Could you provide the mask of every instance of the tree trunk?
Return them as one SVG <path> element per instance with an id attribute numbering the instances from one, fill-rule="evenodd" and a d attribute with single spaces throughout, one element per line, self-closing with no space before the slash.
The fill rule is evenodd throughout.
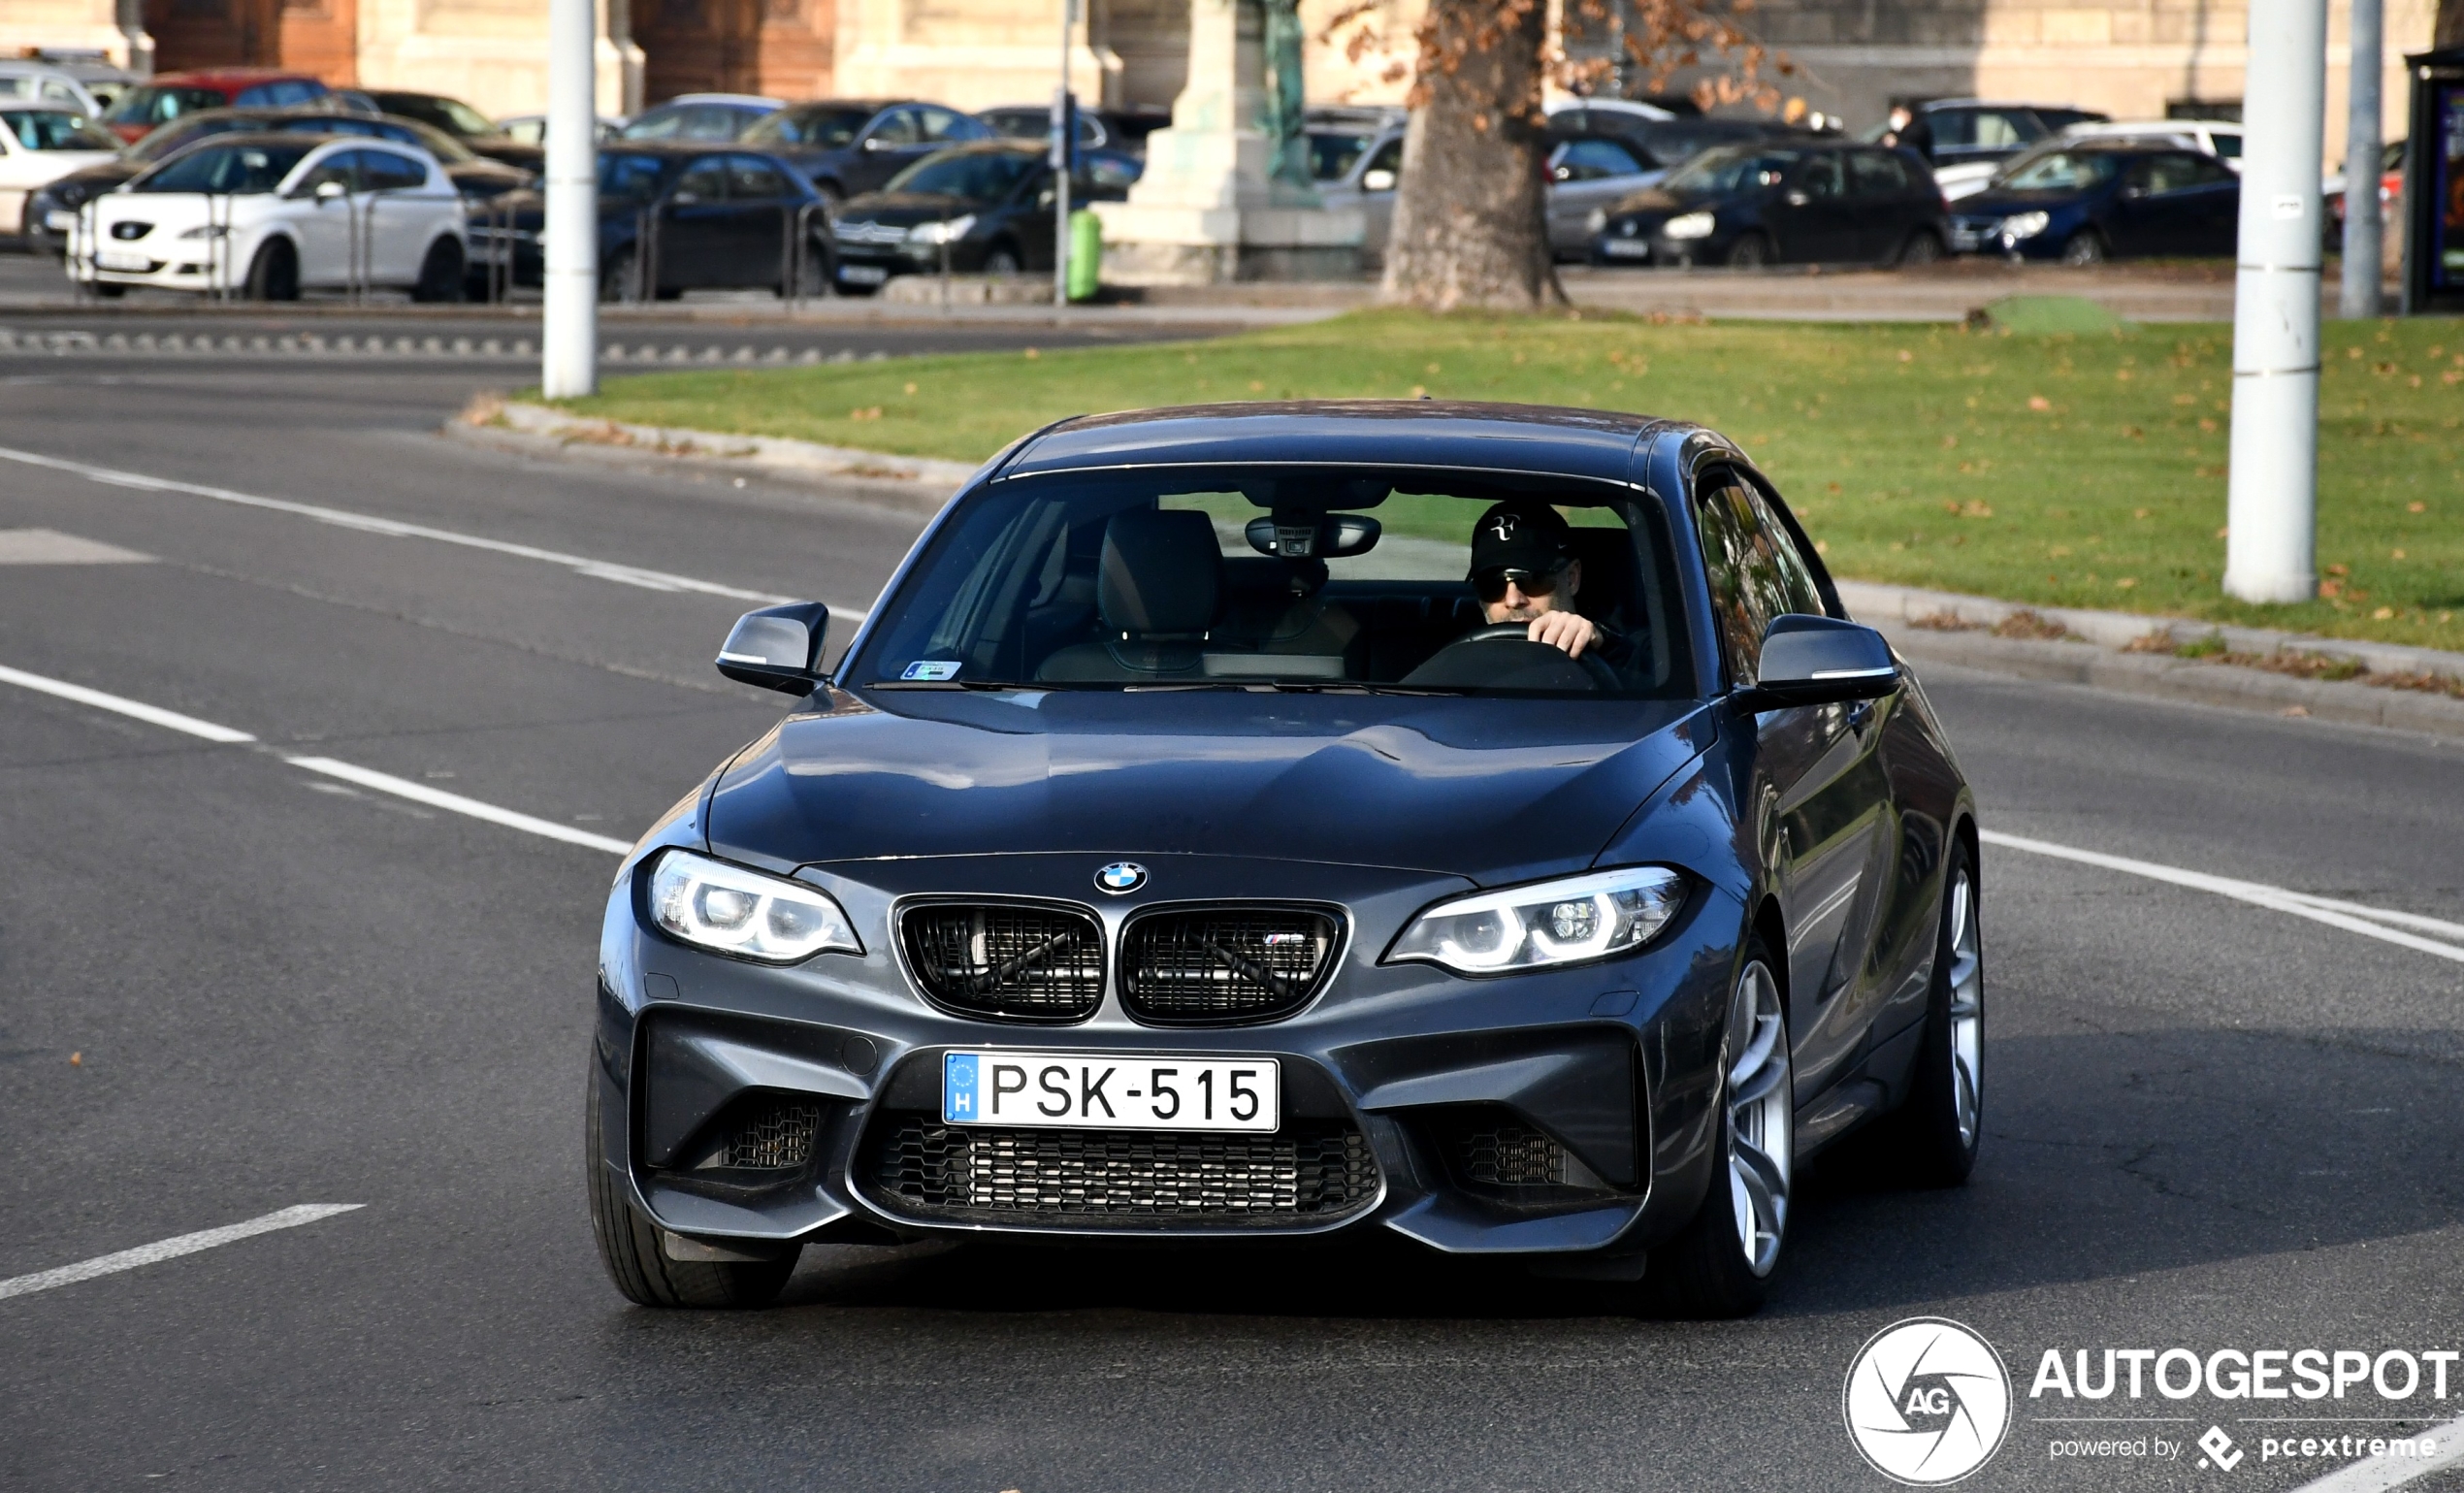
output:
<path id="1" fill-rule="evenodd" d="M 1432 0 L 1423 25 L 1414 103 L 1386 256 L 1381 299 L 1442 311 L 1467 307 L 1528 309 L 1565 302 L 1552 266 L 1543 217 L 1544 122 L 1540 96 L 1546 12 L 1540 0 Z"/>
<path id="2" fill-rule="evenodd" d="M 2433 46 L 2440 49 L 2464 47 L 2464 0 L 2439 0 Z"/>

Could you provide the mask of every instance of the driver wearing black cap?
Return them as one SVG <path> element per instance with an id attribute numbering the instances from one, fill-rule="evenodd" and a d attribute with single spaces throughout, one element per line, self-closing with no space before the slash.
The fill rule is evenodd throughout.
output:
<path id="1" fill-rule="evenodd" d="M 1480 516 L 1472 535 L 1470 578 L 1489 625 L 1528 622 L 1528 639 L 1559 648 L 1575 659 L 1590 651 L 1613 665 L 1627 651 L 1624 637 L 1572 608 L 1582 579 L 1581 563 L 1572 557 L 1571 527 L 1554 507 L 1539 502 L 1509 500 L 1493 505 Z"/>

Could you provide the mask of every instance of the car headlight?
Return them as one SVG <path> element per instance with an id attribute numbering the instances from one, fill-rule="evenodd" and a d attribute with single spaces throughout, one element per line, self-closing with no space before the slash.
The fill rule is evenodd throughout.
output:
<path id="1" fill-rule="evenodd" d="M 210 224 L 193 227 L 180 233 L 178 237 L 182 240 L 203 240 L 226 237 L 229 231 L 227 225 Z"/>
<path id="2" fill-rule="evenodd" d="M 1604 231 L 1606 225 L 1607 217 L 1605 209 L 1595 209 L 1588 215 L 1585 221 L 1585 227 L 1588 234 L 1597 235 Z"/>
<path id="3" fill-rule="evenodd" d="M 689 944 L 759 962 L 781 964 L 797 962 L 826 951 L 862 954 L 862 947 L 841 907 L 827 894 L 818 889 L 680 850 L 669 850 L 657 862 L 648 886 L 651 918 L 662 930 Z"/>
<path id="4" fill-rule="evenodd" d="M 954 243 L 963 238 L 976 222 L 974 214 L 966 214 L 955 218 L 914 225 L 907 232 L 908 242 L 928 244 Z"/>
<path id="5" fill-rule="evenodd" d="M 1686 881 L 1677 873 L 1658 867 L 1635 867 L 1552 881 L 1446 900 L 1424 911 L 1395 939 L 1385 962 L 1426 961 L 1462 974 L 1481 974 L 1583 963 L 1640 948 L 1670 922 L 1686 897 Z"/>
<path id="6" fill-rule="evenodd" d="M 2016 214 L 2003 218 L 1997 228 L 1998 235 L 2015 241 L 2028 239 L 2043 233 L 2051 221 L 2047 212 L 2039 211 Z"/>
<path id="7" fill-rule="evenodd" d="M 1715 215 L 1709 211 L 1685 213 L 1668 220 L 1662 231 L 1666 238 L 1678 241 L 1697 240 L 1708 237 L 1715 230 Z"/>

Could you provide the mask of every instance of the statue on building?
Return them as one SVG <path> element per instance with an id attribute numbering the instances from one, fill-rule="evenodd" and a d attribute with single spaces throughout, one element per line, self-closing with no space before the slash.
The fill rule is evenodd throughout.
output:
<path id="1" fill-rule="evenodd" d="M 1306 37 L 1297 0 L 1261 0 L 1264 16 L 1264 98 L 1259 126 L 1270 142 L 1270 179 L 1277 202 L 1313 206 L 1317 204 L 1306 127 L 1303 57 Z"/>

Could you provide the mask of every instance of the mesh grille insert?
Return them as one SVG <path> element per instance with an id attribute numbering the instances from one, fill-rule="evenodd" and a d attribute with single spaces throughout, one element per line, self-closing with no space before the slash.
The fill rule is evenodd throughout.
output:
<path id="1" fill-rule="evenodd" d="M 1365 1136 L 1345 1122 L 1288 1120 L 1282 1131 L 1271 1136 L 944 1126 L 930 1116 L 886 1115 L 875 1134 L 872 1173 L 885 1203 L 913 1217 L 980 1221 L 1068 1221 L 1075 1226 L 1143 1226 L 1179 1221 L 1213 1224 L 1296 1225 L 1328 1223 L 1368 1207 L 1378 1192 L 1378 1173 Z"/>
<path id="2" fill-rule="evenodd" d="M 1102 993 L 1104 962 L 1100 930 L 1091 915 L 1067 909 L 1013 904 L 934 904 L 908 907 L 901 917 L 902 939 L 911 969 L 929 995 L 944 1006 L 969 1014 L 1023 1021 L 1058 1022 L 1082 1020 L 1094 1013 Z"/>
<path id="3" fill-rule="evenodd" d="M 1567 1152 L 1558 1142 L 1539 1130 L 1509 1122 L 1464 1133 L 1458 1141 L 1458 1160 L 1467 1181 L 1493 1186 L 1554 1186 L 1568 1183 Z"/>
<path id="4" fill-rule="evenodd" d="M 1131 923 L 1122 940 L 1122 1002 L 1136 1019 L 1155 1024 L 1195 1024 L 1264 1020 L 1297 1011 L 1313 995 L 1329 971 L 1342 925 L 1328 912 L 1297 908 L 1222 908 L 1163 911 L 1144 916 Z"/>
<path id="5" fill-rule="evenodd" d="M 823 1110 L 818 1104 L 783 1098 L 752 1101 L 739 1106 L 724 1151 L 714 1164 L 731 1167 L 769 1169 L 800 1168 L 810 1161 Z"/>

